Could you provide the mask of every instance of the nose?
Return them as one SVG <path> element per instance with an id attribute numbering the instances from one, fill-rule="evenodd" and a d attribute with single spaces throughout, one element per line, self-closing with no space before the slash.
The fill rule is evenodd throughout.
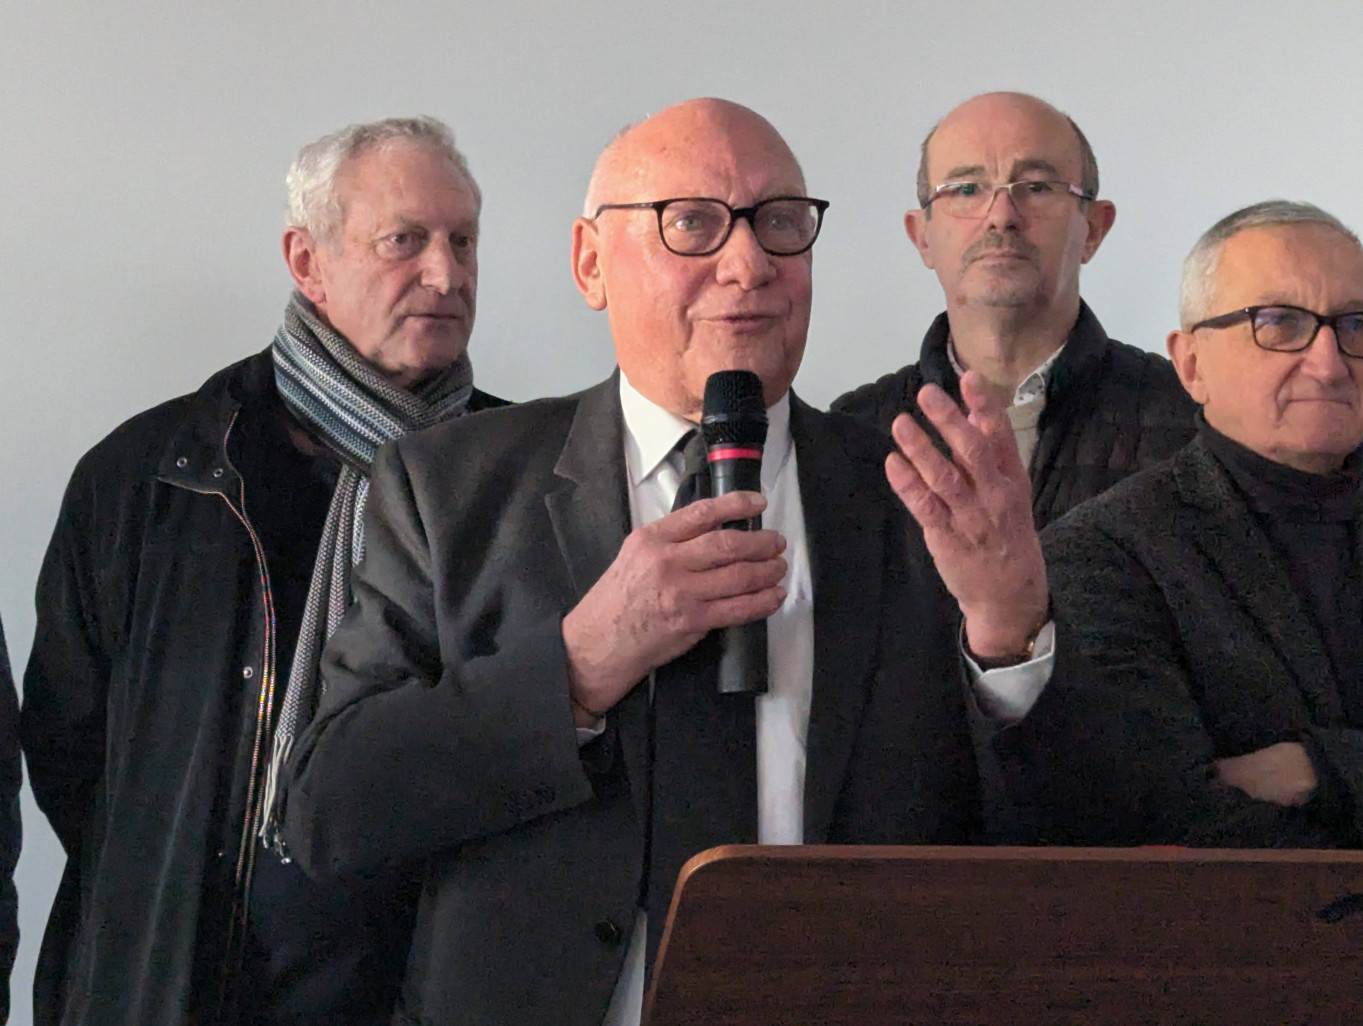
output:
<path id="1" fill-rule="evenodd" d="M 1312 342 L 1303 353 L 1302 368 L 1320 381 L 1335 381 L 1350 376 L 1350 367 L 1339 347 L 1336 333 L 1333 327 L 1322 324 Z"/>
<path id="2" fill-rule="evenodd" d="M 422 254 L 421 273 L 421 284 L 441 295 L 445 295 L 463 286 L 470 276 L 470 270 L 460 261 L 459 256 L 450 240 L 443 236 L 437 235 L 432 237 Z"/>
<path id="3" fill-rule="evenodd" d="M 740 218 L 735 221 L 730 236 L 718 252 L 717 279 L 722 283 L 734 283 L 745 289 L 757 288 L 770 282 L 777 276 L 776 260 L 762 248 L 757 239 L 752 226 L 746 218 Z"/>
<path id="4" fill-rule="evenodd" d="M 986 218 L 991 226 L 998 228 L 1016 225 L 1023 218 L 1017 206 L 1010 188 L 1003 186 L 996 187 L 990 200 L 990 205 L 986 211 Z"/>

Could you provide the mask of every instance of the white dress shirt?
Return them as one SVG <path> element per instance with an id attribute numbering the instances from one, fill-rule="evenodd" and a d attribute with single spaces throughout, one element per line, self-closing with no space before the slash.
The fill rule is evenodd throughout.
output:
<path id="1" fill-rule="evenodd" d="M 787 542 L 784 556 L 790 567 L 782 583 L 788 593 L 781 607 L 768 620 L 768 691 L 756 698 L 758 841 L 762 844 L 797 844 L 803 842 L 803 801 L 807 735 L 812 694 L 814 641 L 813 585 L 797 469 L 797 458 L 789 430 L 790 402 L 789 393 L 768 409 L 768 429 L 761 470 L 762 490 L 769 503 L 762 517 L 763 526 L 780 532 Z M 657 406 L 634 389 L 621 372 L 620 389 L 631 521 L 638 528 L 669 513 L 680 481 L 682 459 L 676 445 L 695 425 Z M 646 921 L 643 909 L 638 910 L 629 949 L 604 1022 L 606 1026 L 638 1026 L 642 1011 L 646 950 Z M 1016 678 L 1041 675 L 1037 695 L 1049 676 L 1051 656 L 1039 643 L 1032 663 L 982 673 L 974 666 L 976 694 L 986 712 L 1015 706 Z"/>

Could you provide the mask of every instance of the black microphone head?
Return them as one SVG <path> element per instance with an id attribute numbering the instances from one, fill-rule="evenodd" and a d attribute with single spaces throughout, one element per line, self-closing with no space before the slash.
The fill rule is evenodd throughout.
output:
<path id="1" fill-rule="evenodd" d="M 767 418 L 761 379 L 755 372 L 744 370 L 726 370 L 713 373 L 707 379 L 704 398 L 701 426 L 707 445 L 740 444 L 759 447 L 764 444 L 767 432 Z"/>

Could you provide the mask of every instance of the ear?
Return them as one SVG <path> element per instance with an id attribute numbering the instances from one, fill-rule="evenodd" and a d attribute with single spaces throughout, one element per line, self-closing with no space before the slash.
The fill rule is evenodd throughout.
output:
<path id="1" fill-rule="evenodd" d="M 1112 227 L 1116 216 L 1115 204 L 1106 200 L 1095 200 L 1090 203 L 1086 216 L 1086 235 L 1082 259 L 1082 263 L 1087 263 L 1096 253 L 1102 242 Z"/>
<path id="2" fill-rule="evenodd" d="M 1199 368 L 1196 334 L 1179 330 L 1170 333 L 1167 338 L 1168 353 L 1183 386 L 1197 404 L 1205 405 L 1207 398 L 1207 391 Z"/>
<path id="3" fill-rule="evenodd" d="M 597 225 L 593 221 L 580 217 L 573 223 L 571 260 L 574 282 L 591 309 L 599 311 L 607 308 L 606 284 L 600 257 L 599 237 Z"/>
<path id="4" fill-rule="evenodd" d="M 290 273 L 299 291 L 320 309 L 327 301 L 318 256 L 319 245 L 307 230 L 296 226 L 291 226 L 285 229 L 282 241 L 284 257 Z"/>
<path id="5" fill-rule="evenodd" d="M 934 265 L 928 237 L 929 219 L 928 211 L 921 209 L 913 209 L 905 213 L 904 222 L 906 234 L 917 249 L 925 266 L 930 269 L 934 269 Z"/>

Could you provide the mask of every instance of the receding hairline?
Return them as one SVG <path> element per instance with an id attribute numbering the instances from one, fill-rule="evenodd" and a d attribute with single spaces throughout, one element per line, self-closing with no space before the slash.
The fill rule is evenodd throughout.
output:
<path id="1" fill-rule="evenodd" d="M 1098 196 L 1100 183 L 1098 166 L 1095 153 L 1086 135 L 1071 116 L 1040 97 L 1028 93 L 1009 91 L 1000 91 L 979 94 L 962 102 L 933 124 L 920 145 L 920 158 L 916 179 L 916 196 L 921 209 L 931 197 L 931 182 L 928 170 L 929 152 L 931 142 L 938 130 L 964 107 L 987 97 L 1007 97 L 1014 101 L 1037 106 L 1067 124 L 1077 144 L 1080 162 L 1080 188 L 1094 197 Z"/>
<path id="2" fill-rule="evenodd" d="M 615 133 L 599 155 L 589 181 L 583 207 L 583 216 L 590 219 L 603 203 L 612 202 L 609 196 L 631 162 L 639 160 L 631 147 L 639 145 L 641 134 L 657 129 L 659 119 L 680 115 L 683 110 L 695 109 L 711 111 L 711 122 L 720 123 L 733 118 L 750 119 L 773 140 L 777 142 L 794 169 L 802 187 L 804 182 L 803 170 L 791 147 L 770 121 L 752 109 L 732 101 L 711 97 L 707 97 L 678 103 L 625 126 Z"/>

